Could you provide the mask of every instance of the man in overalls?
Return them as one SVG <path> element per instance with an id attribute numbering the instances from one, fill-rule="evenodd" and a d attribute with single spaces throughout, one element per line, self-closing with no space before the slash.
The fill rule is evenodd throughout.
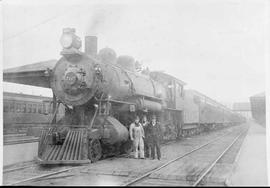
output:
<path id="1" fill-rule="evenodd" d="M 130 137 L 133 142 L 135 150 L 135 154 L 134 157 L 137 158 L 138 158 L 138 150 L 140 154 L 140 158 L 144 159 L 144 130 L 140 122 L 139 116 L 136 116 L 135 119 L 134 124 L 133 122 L 130 126 Z"/>

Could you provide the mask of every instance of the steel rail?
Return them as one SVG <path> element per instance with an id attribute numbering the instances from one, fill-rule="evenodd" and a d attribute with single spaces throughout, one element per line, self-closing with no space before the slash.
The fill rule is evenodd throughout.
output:
<path id="1" fill-rule="evenodd" d="M 35 143 L 39 141 L 39 138 L 31 138 L 29 139 L 20 139 L 14 140 L 4 141 L 4 146 L 11 145 L 23 144 L 30 143 Z"/>
<path id="2" fill-rule="evenodd" d="M 142 175 L 128 182 L 121 185 L 122 186 L 127 186 L 131 185 L 152 174 L 163 168 L 176 161 L 187 156 L 196 151 L 201 149 L 214 142 L 218 140 L 219 140 L 225 136 L 229 134 L 231 134 L 231 132 L 229 132 L 212 140 L 192 150 L 180 156 L 176 157 L 176 158 L 171 160 L 164 164 L 154 169 L 149 171 Z"/>
<path id="3" fill-rule="evenodd" d="M 159 167 L 152 170 L 130 182 L 129 182 L 123 185 L 126 186 L 127 186 L 132 184 L 144 178 L 166 166 L 173 162 L 186 156 L 208 145 L 218 140 L 231 133 L 232 132 L 228 132 L 198 147 L 189 152 L 174 159 Z M 21 183 L 23 183 L 29 181 L 38 180 L 44 177 L 48 177 L 54 175 L 66 172 L 74 169 L 81 168 L 85 167 L 85 165 L 81 165 L 83 166 L 78 166 L 65 169 L 54 172 L 49 173 L 37 176 L 18 181 L 13 183 L 5 184 L 6 186 L 11 185 L 15 185 Z M 19 169 L 17 170 L 22 169 L 25 167 L 20 167 L 22 168 L 17 168 Z M 118 156 L 114 157 L 112 158 L 115 158 L 120 157 Z M 29 167 L 32 167 L 30 166 L 26 166 L 25 168 Z M 16 169 L 12 170 L 13 171 Z M 34 164 L 33 166 L 35 166 Z"/>
<path id="4" fill-rule="evenodd" d="M 29 181 L 36 180 L 41 178 L 50 176 L 65 172 L 66 172 L 73 169 L 80 168 L 83 166 L 78 166 L 80 167 L 76 166 L 78 167 L 73 167 L 61 170 L 58 171 L 45 174 L 33 177 L 18 181 L 13 183 L 5 184 L 5 186 L 16 185 L 16 184 L 23 183 Z"/>
<path id="5" fill-rule="evenodd" d="M 86 167 L 88 165 L 79 165 L 81 166 L 77 166 L 61 170 L 53 172 L 52 172 L 45 174 L 37 176 L 36 176 L 22 180 L 18 181 L 13 183 L 5 184 L 5 186 L 14 185 L 21 183 L 28 182 L 26 181 L 40 180 L 42 178 L 47 177 L 58 174 L 66 172 L 70 170 L 73 170 L 74 169 Z M 39 166 L 38 164 L 35 164 L 27 166 L 23 167 L 20 167 L 8 170 L 6 170 L 7 173 L 13 171 L 20 170 L 25 168 L 29 168 L 33 166 Z M 105 159 L 106 160 L 110 160 L 118 157 L 120 156 L 116 156 L 114 157 L 113 157 Z"/>
<path id="6" fill-rule="evenodd" d="M 37 164 L 33 164 L 31 165 L 20 167 L 9 169 L 3 170 L 3 173 L 7 173 L 19 170 L 32 167 L 35 166 L 39 166 Z"/>
<path id="7" fill-rule="evenodd" d="M 227 147 L 226 148 L 221 154 L 220 154 L 216 160 L 211 163 L 211 164 L 198 179 L 192 186 L 194 187 L 198 185 L 202 180 L 213 168 L 216 164 L 224 155 L 235 143 L 240 137 L 241 136 L 248 131 L 246 130 L 242 132 L 232 141 L 232 143 Z"/>

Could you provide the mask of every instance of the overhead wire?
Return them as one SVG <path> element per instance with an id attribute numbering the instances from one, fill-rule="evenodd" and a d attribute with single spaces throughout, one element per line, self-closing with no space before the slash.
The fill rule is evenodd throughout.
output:
<path id="1" fill-rule="evenodd" d="M 33 26 L 26 29 L 11 36 L 4 38 L 1 40 L 0 41 L 3 42 L 1 41 L 5 42 L 12 39 L 20 36 L 41 26 L 50 22 L 64 15 L 66 16 L 70 16 L 68 15 L 75 12 L 74 11 L 70 11 L 70 7 L 69 6 L 68 11 L 70 13 L 66 14 L 67 10 L 64 11 L 64 13 L 59 14 L 49 18 Z M 79 6 L 76 6 L 77 9 Z M 75 11 L 80 10 L 78 9 Z"/>

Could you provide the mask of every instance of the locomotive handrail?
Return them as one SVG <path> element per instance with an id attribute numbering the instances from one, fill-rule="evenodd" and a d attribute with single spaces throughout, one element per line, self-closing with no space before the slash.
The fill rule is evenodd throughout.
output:
<path id="1" fill-rule="evenodd" d="M 125 104 L 136 105 L 135 103 L 125 102 L 126 101 L 121 101 L 110 99 L 99 99 L 96 101 L 101 102 L 110 102 L 121 103 Z"/>
<path id="2" fill-rule="evenodd" d="M 57 107 L 56 107 L 50 124 L 51 126 L 53 123 L 54 118 L 55 119 L 58 109 L 60 105 L 60 102 L 57 103 Z"/>
<path id="3" fill-rule="evenodd" d="M 122 68 L 121 70 L 123 71 L 129 80 L 130 85 L 129 83 L 130 87 L 131 93 L 135 93 L 136 92 L 134 86 L 133 81 L 130 77 L 127 71 L 128 70 L 126 70 Z"/>
<path id="4" fill-rule="evenodd" d="M 183 111 L 183 108 L 182 110 L 178 109 L 168 108 L 164 108 L 164 110 L 179 111 Z"/>
<path id="5" fill-rule="evenodd" d="M 99 114 L 101 114 L 101 107 L 100 109 L 101 105 L 101 101 L 104 95 L 104 93 L 102 93 L 99 100 L 98 98 L 97 100 L 96 96 L 95 99 L 99 102 L 98 111 L 99 109 Z"/>
<path id="6" fill-rule="evenodd" d="M 94 105 L 95 107 L 95 112 L 90 124 L 89 129 L 90 130 L 91 130 L 94 123 L 94 121 L 96 117 L 98 110 L 98 105 Z"/>
<path id="7" fill-rule="evenodd" d="M 160 98 L 151 96 L 138 94 L 133 95 L 135 96 L 144 97 L 157 100 L 157 101 L 161 101 L 164 99 Z"/>

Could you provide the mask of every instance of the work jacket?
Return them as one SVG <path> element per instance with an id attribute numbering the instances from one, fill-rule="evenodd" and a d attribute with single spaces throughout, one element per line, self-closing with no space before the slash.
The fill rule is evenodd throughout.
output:
<path id="1" fill-rule="evenodd" d="M 147 127 L 147 131 L 149 135 L 150 139 L 151 140 L 155 140 L 153 139 L 157 140 L 161 140 L 162 136 L 162 133 L 161 126 L 157 121 L 154 127 L 151 121 Z"/>
<path id="2" fill-rule="evenodd" d="M 145 138 L 145 140 L 148 140 L 150 136 L 149 130 L 148 126 L 149 128 L 149 123 L 151 122 L 145 121 L 147 122 L 143 122 L 141 123 L 144 130 Z"/>

